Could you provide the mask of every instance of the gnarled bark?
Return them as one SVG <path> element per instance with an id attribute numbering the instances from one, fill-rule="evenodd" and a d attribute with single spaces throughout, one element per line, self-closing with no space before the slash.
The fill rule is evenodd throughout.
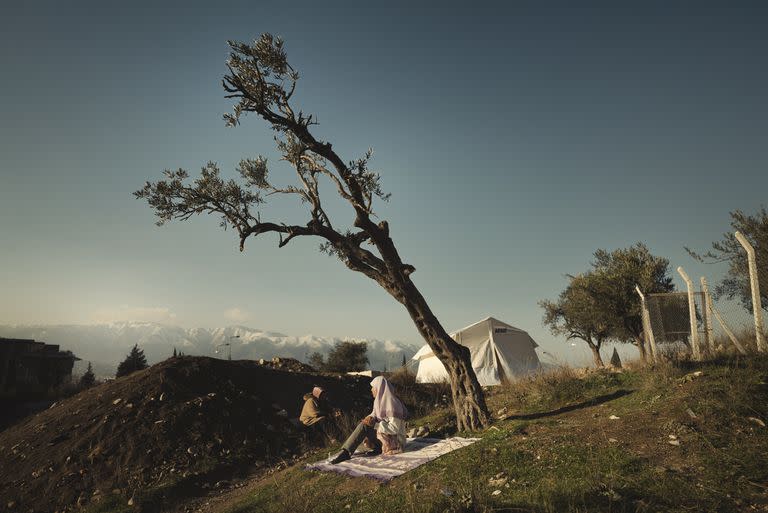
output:
<path id="1" fill-rule="evenodd" d="M 596 367 L 600 368 L 604 368 L 604 363 L 601 356 L 600 351 L 600 345 L 587 341 L 588 344 L 592 352 L 593 356 L 593 361 Z"/>
<path id="2" fill-rule="evenodd" d="M 490 420 L 483 392 L 472 367 L 469 349 L 455 342 L 443 328 L 414 284 L 408 279 L 404 288 L 393 295 L 406 307 L 418 331 L 445 367 L 450 377 L 453 404 L 459 430 L 478 430 L 487 426 Z"/>
<path id="3" fill-rule="evenodd" d="M 642 336 L 635 336 L 635 344 L 639 351 L 640 356 L 642 363 L 648 363 L 648 356 L 646 347 Z"/>

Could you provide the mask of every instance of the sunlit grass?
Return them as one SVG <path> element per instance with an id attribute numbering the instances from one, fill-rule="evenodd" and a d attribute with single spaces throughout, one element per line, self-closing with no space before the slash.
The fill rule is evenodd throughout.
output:
<path id="1" fill-rule="evenodd" d="M 333 474 L 310 472 L 298 465 L 260 483 L 243 500 L 226 510 L 231 513 L 294 511 L 426 512 L 449 511 L 533 511 L 538 512 L 581 511 L 743 511 L 748 504 L 763 504 L 768 476 L 768 434 L 754 419 L 768 419 L 768 359 L 754 356 L 747 358 L 726 358 L 698 364 L 688 361 L 663 363 L 653 367 L 636 367 L 619 372 L 603 371 L 584 372 L 564 367 L 548 375 L 537 375 L 492 390 L 487 398 L 495 413 L 504 408 L 503 418 L 482 434 L 483 441 L 445 456 L 382 485 L 368 479 L 353 479 Z M 501 481 L 488 482 L 501 474 Z"/>

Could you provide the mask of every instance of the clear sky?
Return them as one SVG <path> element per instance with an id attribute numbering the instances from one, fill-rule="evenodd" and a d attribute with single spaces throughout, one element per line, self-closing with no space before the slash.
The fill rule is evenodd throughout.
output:
<path id="1" fill-rule="evenodd" d="M 0 20 L 0 323 L 85 323 L 142 318 L 190 327 L 240 324 L 287 333 L 420 340 L 405 310 L 372 282 L 317 251 L 317 242 L 298 239 L 279 251 L 272 236 L 251 241 L 240 255 L 234 235 L 219 230 L 215 219 L 199 218 L 158 228 L 148 207 L 130 194 L 167 168 L 183 167 L 195 174 L 209 159 L 217 162 L 229 177 L 240 158 L 266 155 L 278 177 L 289 171 L 277 164 L 270 131 L 257 117 L 245 117 L 241 128 L 226 128 L 220 116 L 231 109 L 220 84 L 228 51 L 226 39 L 251 40 L 266 31 L 284 37 L 290 62 L 302 74 L 297 98 L 302 110 L 318 115 L 316 133 L 350 161 L 371 146 L 391 202 L 378 205 L 405 260 L 417 268 L 413 278 L 449 331 L 491 314 L 528 331 L 545 349 L 568 358 L 575 350 L 543 329 L 537 300 L 555 297 L 567 282 L 562 275 L 585 270 L 595 248 L 615 249 L 640 241 L 697 277 L 706 273 L 713 282 L 724 269 L 693 263 L 682 247 L 704 249 L 728 229 L 729 210 L 753 212 L 766 203 L 768 134 L 768 10 L 765 3 L 723 2 L 601 2 L 507 2 L 507 6 L 473 2 L 369 6 L 364 2 L 177 2 L 55 2 L 4 4 Z M 302 209 L 281 203 L 263 210 L 263 218 L 301 220 Z"/>

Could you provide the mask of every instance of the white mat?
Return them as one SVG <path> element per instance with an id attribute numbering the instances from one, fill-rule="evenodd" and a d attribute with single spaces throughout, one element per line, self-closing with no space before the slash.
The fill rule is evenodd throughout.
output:
<path id="1" fill-rule="evenodd" d="M 456 437 L 448 439 L 416 438 L 408 439 L 404 452 L 397 455 L 368 457 L 355 453 L 350 460 L 334 465 L 324 461 L 306 465 L 307 470 L 327 471 L 344 474 L 354 477 L 367 477 L 383 481 L 388 481 L 395 477 L 413 469 L 438 457 L 474 443 L 481 438 L 467 438 Z"/>

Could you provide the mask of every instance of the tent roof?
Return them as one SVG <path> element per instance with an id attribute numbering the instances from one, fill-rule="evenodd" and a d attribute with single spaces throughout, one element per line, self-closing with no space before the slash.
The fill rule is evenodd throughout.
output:
<path id="1" fill-rule="evenodd" d="M 510 325 L 493 317 L 490 316 L 483 319 L 461 329 L 450 333 L 451 338 L 455 338 L 457 334 L 464 332 L 485 323 L 490 325 L 489 329 L 497 327 L 503 327 L 516 332 L 528 335 L 525 331 Z M 433 356 L 432 350 L 428 344 L 424 344 L 412 358 L 412 360 L 419 360 Z M 535 348 L 539 345 L 531 338 L 531 341 Z"/>
<path id="2" fill-rule="evenodd" d="M 426 358 L 432 356 L 433 354 L 432 350 L 428 344 L 424 344 L 417 352 L 412 358 L 412 360 L 421 360 L 422 358 Z"/>
<path id="3" fill-rule="evenodd" d="M 494 327 L 504 327 L 516 331 L 521 332 L 525 331 L 517 328 L 497 319 L 490 316 L 483 319 L 461 329 L 450 333 L 451 337 L 461 332 L 463 332 L 475 327 L 483 323 L 490 323 Z"/>

